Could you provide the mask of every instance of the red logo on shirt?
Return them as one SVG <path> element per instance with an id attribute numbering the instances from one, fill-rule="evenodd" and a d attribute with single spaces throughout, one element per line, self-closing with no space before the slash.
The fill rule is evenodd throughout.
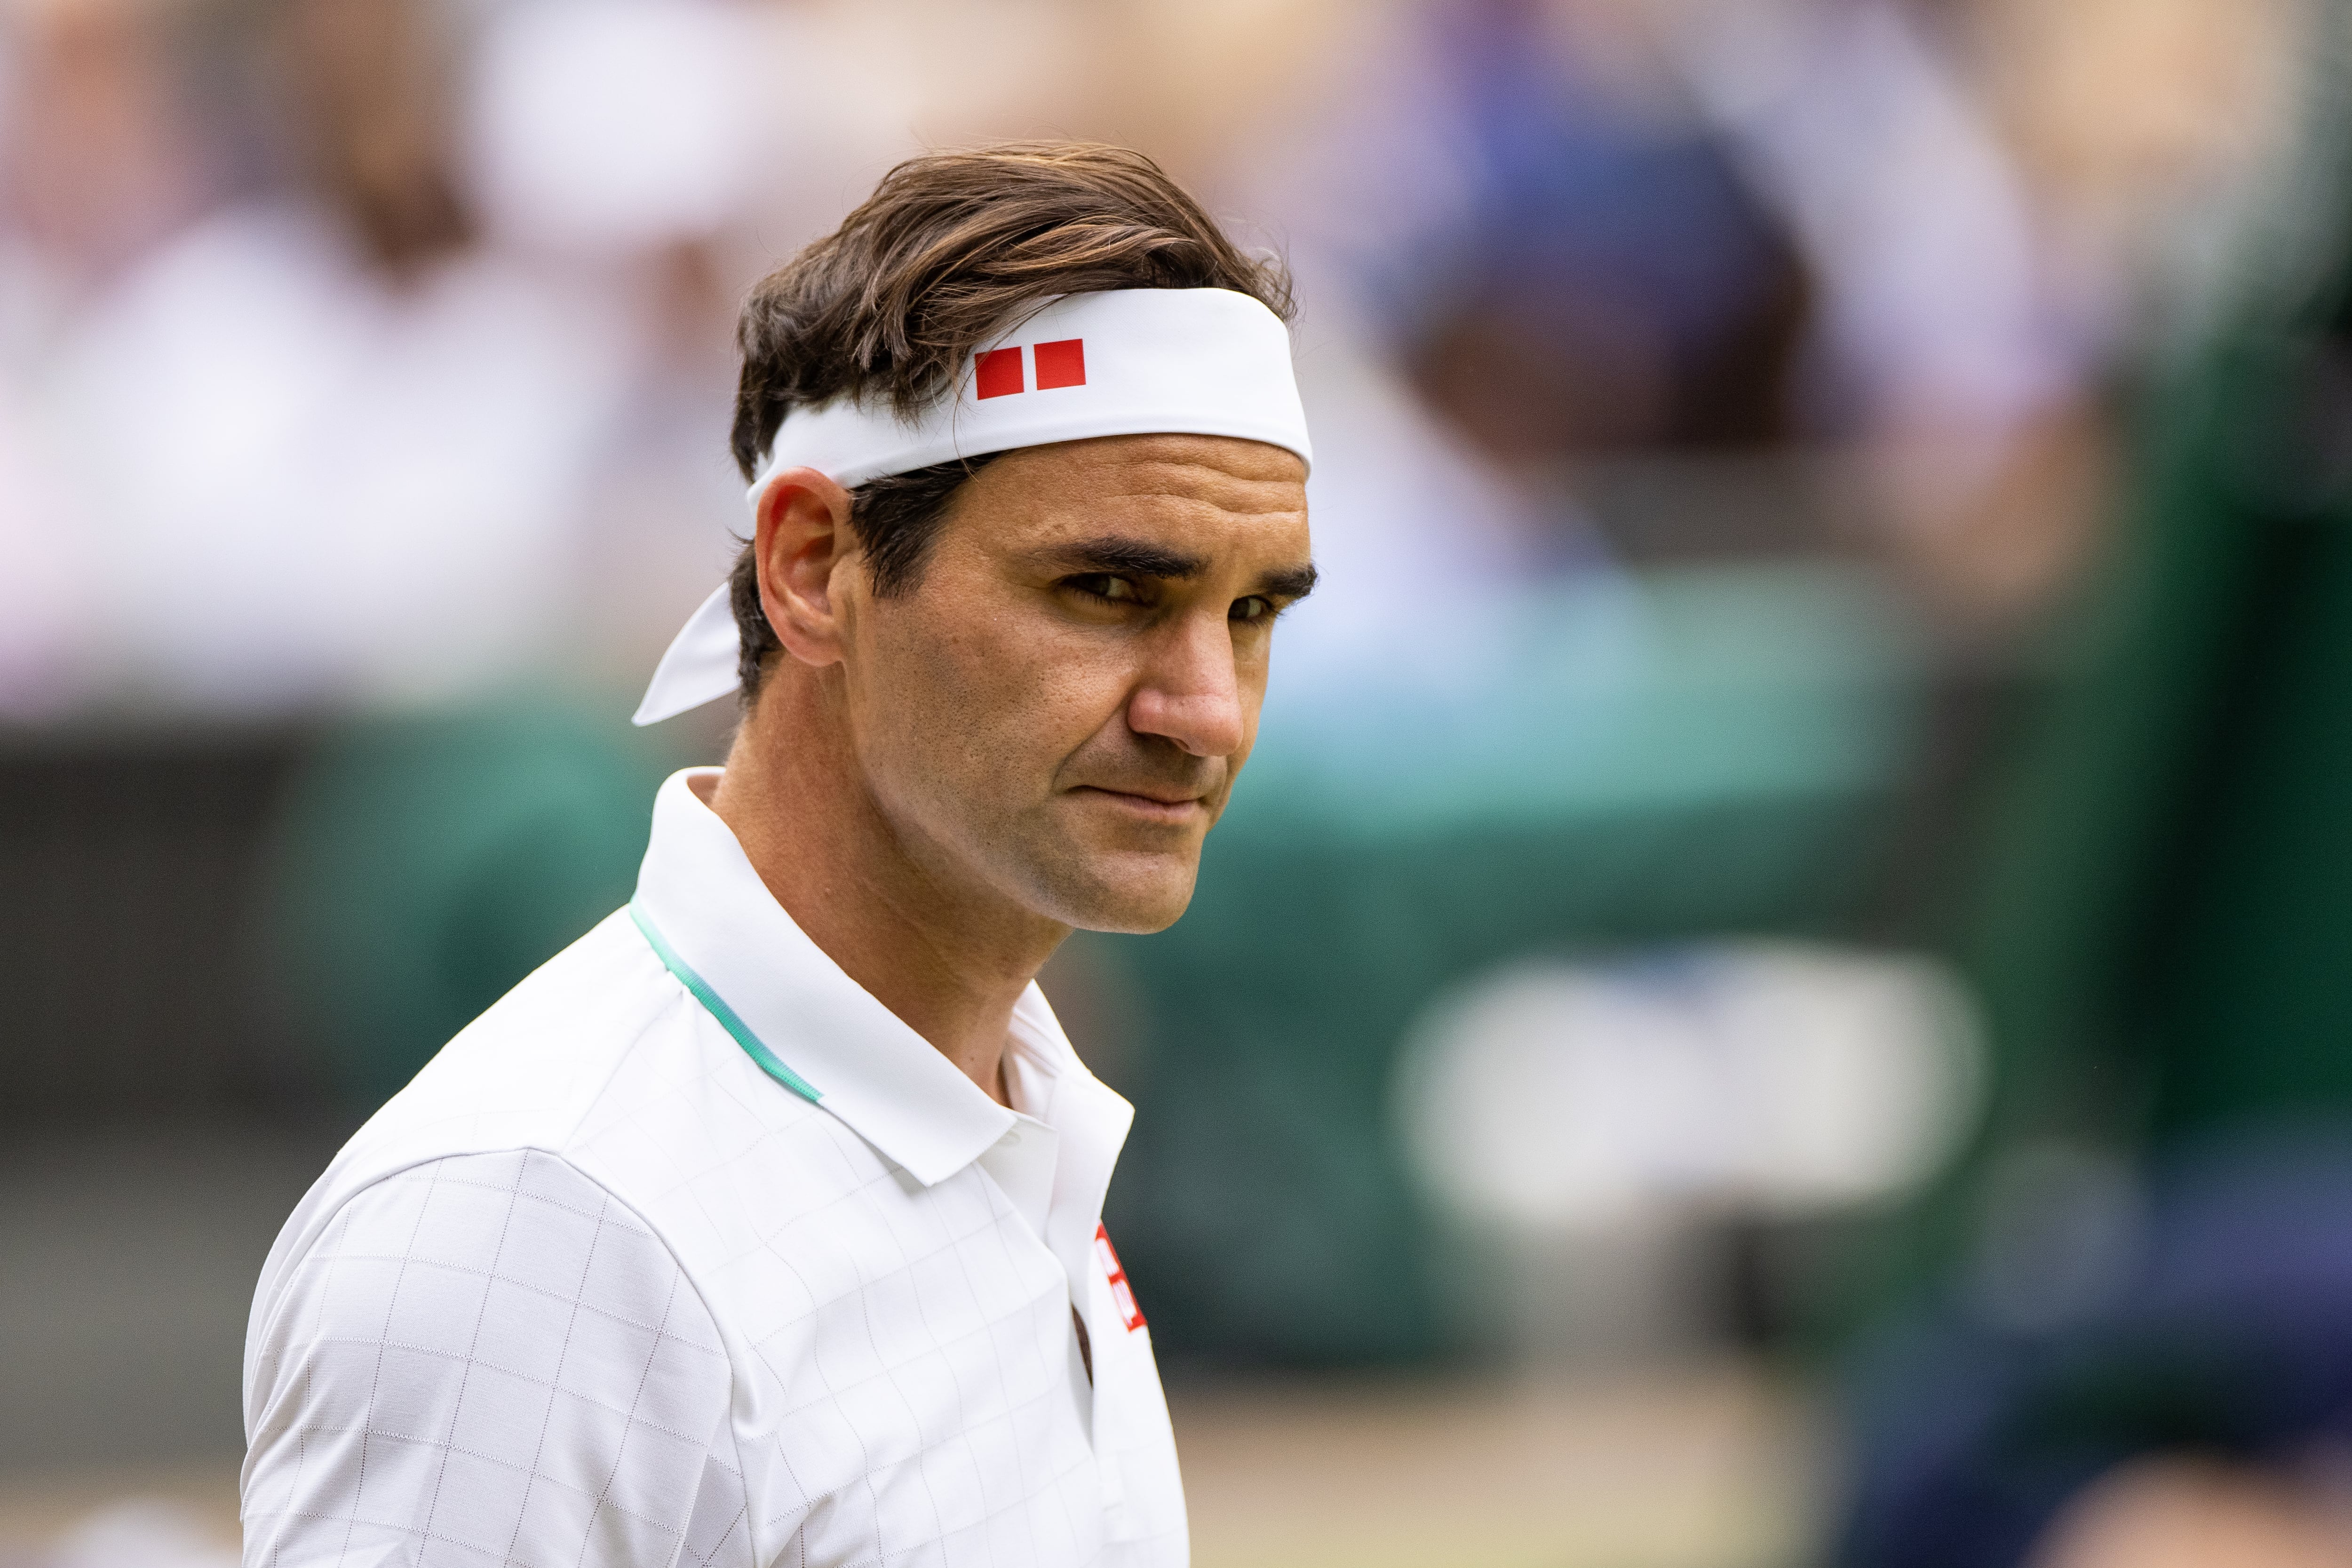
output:
<path id="1" fill-rule="evenodd" d="M 1035 388 L 1040 391 L 1087 384 L 1083 338 L 1037 343 L 1028 351 L 1035 358 Z M 1021 346 L 992 350 L 977 355 L 975 362 L 975 395 L 978 400 L 1021 394 L 1028 390 Z"/>
<path id="2" fill-rule="evenodd" d="M 1097 1254 L 1105 1268 L 1115 1306 L 1129 1332 L 1145 1327 L 1145 1320 L 1138 1307 L 1127 1276 L 1104 1226 L 1098 1224 L 1095 1242 Z"/>

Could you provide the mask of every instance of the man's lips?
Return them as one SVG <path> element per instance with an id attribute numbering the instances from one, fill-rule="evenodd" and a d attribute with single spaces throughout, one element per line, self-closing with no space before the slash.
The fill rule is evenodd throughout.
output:
<path id="1" fill-rule="evenodd" d="M 1205 807 L 1205 796 L 1200 794 L 1161 787 L 1125 788 L 1098 785 L 1080 785 L 1071 793 L 1097 795 L 1143 815 L 1164 820 L 1181 820 L 1195 809 Z"/>

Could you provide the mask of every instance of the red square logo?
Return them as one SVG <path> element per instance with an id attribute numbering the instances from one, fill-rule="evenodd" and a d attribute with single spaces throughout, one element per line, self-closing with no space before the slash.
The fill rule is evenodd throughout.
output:
<path id="1" fill-rule="evenodd" d="M 1025 391 L 1021 348 L 1013 347 L 987 352 L 977 356 L 975 369 L 976 398 L 984 399 L 1022 393 Z"/>
<path id="2" fill-rule="evenodd" d="M 1144 1318 L 1137 1305 L 1129 1282 L 1104 1226 L 1098 1223 L 1095 1242 L 1097 1258 L 1105 1269 L 1115 1307 L 1129 1331 L 1132 1332 L 1146 1326 Z"/>
<path id="3" fill-rule="evenodd" d="M 1036 385 L 1039 390 L 1086 384 L 1087 379 L 1082 338 L 1038 343 L 1034 347 Z"/>

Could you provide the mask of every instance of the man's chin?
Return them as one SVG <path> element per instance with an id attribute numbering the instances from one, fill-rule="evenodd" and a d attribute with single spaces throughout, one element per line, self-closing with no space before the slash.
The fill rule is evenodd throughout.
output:
<path id="1" fill-rule="evenodd" d="M 1039 890 L 1038 911 L 1073 928 L 1108 933 L 1149 934 L 1166 929 L 1182 916 L 1192 899 L 1197 877 L 1197 855 L 1129 852 L 1089 858 L 1083 862 L 1057 867 Z"/>

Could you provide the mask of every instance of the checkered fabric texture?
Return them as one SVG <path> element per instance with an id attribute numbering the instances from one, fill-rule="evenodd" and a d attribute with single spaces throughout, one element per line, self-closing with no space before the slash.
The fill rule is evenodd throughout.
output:
<path id="1" fill-rule="evenodd" d="M 1076 1354 L 1063 1268 L 977 1163 L 925 1188 L 838 1121 L 766 1079 L 617 916 L 555 960 L 467 1031 L 353 1141 L 289 1221 L 263 1279 L 247 1346 L 247 1567 L 653 1568 L 663 1564 L 1170 1565 L 1187 1561 L 1181 1489 L 1147 1331 L 1097 1342 L 1092 1391 Z"/>

